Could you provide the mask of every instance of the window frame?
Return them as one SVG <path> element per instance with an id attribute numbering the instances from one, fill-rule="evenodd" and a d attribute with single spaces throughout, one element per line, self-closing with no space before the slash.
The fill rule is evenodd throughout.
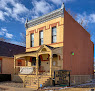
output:
<path id="1" fill-rule="evenodd" d="M 52 26 L 52 30 L 51 33 L 52 31 L 51 36 L 52 34 L 51 42 L 54 43 L 58 42 L 57 41 L 57 27 L 55 26 L 53 27 Z M 54 28 L 56 28 L 56 35 L 53 35 L 53 29 Z M 56 38 L 56 42 L 54 42 L 53 38 L 54 39 L 55 36 Z"/>
<path id="2" fill-rule="evenodd" d="M 33 41 L 34 42 L 34 39 L 32 40 L 32 34 L 34 36 L 34 33 L 31 33 L 30 36 L 31 39 L 30 40 L 31 40 L 30 42 L 30 45 L 31 47 L 34 47 Z M 33 44 L 33 45 L 32 44 Z"/>
<path id="3" fill-rule="evenodd" d="M 39 31 L 39 45 L 44 45 L 42 44 L 44 43 L 41 44 L 41 40 L 43 40 L 43 36 L 41 39 L 41 32 L 43 32 L 43 30 Z"/>

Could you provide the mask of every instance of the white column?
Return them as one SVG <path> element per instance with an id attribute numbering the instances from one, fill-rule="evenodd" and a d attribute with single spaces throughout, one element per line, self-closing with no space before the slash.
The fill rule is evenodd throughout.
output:
<path id="1" fill-rule="evenodd" d="M 50 76 L 52 76 L 52 51 L 50 54 Z"/>
<path id="2" fill-rule="evenodd" d="M 37 53 L 36 60 L 36 75 L 38 75 L 38 55 Z"/>

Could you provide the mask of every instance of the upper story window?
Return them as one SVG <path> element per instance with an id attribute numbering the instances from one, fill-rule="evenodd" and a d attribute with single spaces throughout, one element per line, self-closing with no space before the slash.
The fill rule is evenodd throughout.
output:
<path id="1" fill-rule="evenodd" d="M 31 47 L 34 47 L 34 33 L 32 33 L 31 36 Z"/>
<path id="2" fill-rule="evenodd" d="M 52 27 L 52 43 L 55 43 L 57 39 L 57 34 L 56 27 Z"/>
<path id="3" fill-rule="evenodd" d="M 39 32 L 39 45 L 42 45 L 43 43 L 43 30 Z"/>

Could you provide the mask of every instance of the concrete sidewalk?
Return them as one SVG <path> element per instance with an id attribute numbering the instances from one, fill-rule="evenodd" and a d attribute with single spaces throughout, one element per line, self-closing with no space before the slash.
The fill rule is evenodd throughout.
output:
<path id="1" fill-rule="evenodd" d="M 0 91 L 35 91 L 30 88 L 18 88 L 7 86 L 0 85 Z M 95 88 L 64 88 L 66 89 L 54 90 L 48 90 L 48 89 L 46 90 L 42 89 L 37 91 L 91 91 L 91 89 L 93 89 L 95 90 Z M 92 91 L 93 91 L 94 90 L 92 90 Z"/>
<path id="2" fill-rule="evenodd" d="M 30 88 L 18 88 L 7 86 L 0 85 L 0 91 L 35 91 Z"/>

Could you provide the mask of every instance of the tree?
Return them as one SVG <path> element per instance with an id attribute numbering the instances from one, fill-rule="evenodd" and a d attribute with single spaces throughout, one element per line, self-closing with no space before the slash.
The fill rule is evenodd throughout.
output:
<path id="1" fill-rule="evenodd" d="M 6 41 L 6 39 L 2 37 L 0 37 L 0 41 Z"/>
<path id="2" fill-rule="evenodd" d="M 88 28 L 88 20 L 86 20 L 86 17 L 80 18 L 80 21 L 78 22 L 83 28 L 87 30 Z M 69 9 L 67 11 L 77 22 L 77 14 L 76 14 Z"/>
<path id="3" fill-rule="evenodd" d="M 88 19 L 87 21 L 86 17 L 84 17 L 80 18 L 80 21 L 78 22 L 83 28 L 89 32 L 90 36 L 90 38 L 93 34 L 90 29 L 89 31 L 88 28 Z M 67 11 L 77 22 L 77 14 L 76 14 L 69 9 Z"/>
<path id="4" fill-rule="evenodd" d="M 5 39 L 4 37 L 0 37 L 0 41 L 9 42 L 10 42 L 10 39 Z"/>

